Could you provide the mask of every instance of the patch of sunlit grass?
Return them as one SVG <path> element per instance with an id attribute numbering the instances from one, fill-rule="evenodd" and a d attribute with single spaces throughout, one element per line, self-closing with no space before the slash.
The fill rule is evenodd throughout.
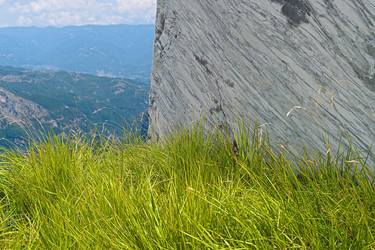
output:
<path id="1" fill-rule="evenodd" d="M 293 248 L 310 249 L 361 249 L 375 247 L 375 195 L 373 177 L 365 164 L 351 151 L 339 156 L 317 156 L 312 160 L 305 157 L 292 162 L 283 154 L 276 154 L 265 139 L 243 131 L 237 135 L 239 153 L 233 157 L 231 143 L 219 133 L 204 134 L 200 127 L 189 131 L 182 131 L 160 143 L 144 143 L 135 137 L 125 141 L 88 142 L 78 137 L 67 139 L 55 137 L 32 146 L 26 152 L 8 151 L 1 155 L 0 184 L 0 243 L 4 248 L 57 249 L 223 249 L 289 249 Z"/>

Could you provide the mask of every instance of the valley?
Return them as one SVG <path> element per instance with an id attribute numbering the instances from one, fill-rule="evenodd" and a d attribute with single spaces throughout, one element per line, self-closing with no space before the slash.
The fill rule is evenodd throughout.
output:
<path id="1" fill-rule="evenodd" d="M 0 67 L 0 139 L 0 145 L 10 146 L 24 144 L 27 138 L 39 137 L 50 132 L 58 133 L 67 132 L 75 132 L 79 133 L 98 132 L 103 135 L 108 134 L 120 135 L 124 127 L 128 127 L 137 120 L 141 119 L 142 113 L 146 111 L 147 105 L 148 88 L 146 84 L 141 84 L 137 81 L 120 78 L 99 77 L 87 74 L 48 70 L 39 71 L 10 67 Z"/>

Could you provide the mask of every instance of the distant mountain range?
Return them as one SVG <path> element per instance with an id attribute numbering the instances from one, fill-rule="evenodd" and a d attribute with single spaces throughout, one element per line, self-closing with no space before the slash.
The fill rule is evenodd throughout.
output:
<path id="1" fill-rule="evenodd" d="M 75 131 L 80 131 L 85 133 L 95 130 L 101 133 L 108 133 L 119 134 L 126 125 L 141 117 L 147 106 L 148 86 L 135 81 L 121 78 L 100 77 L 86 74 L 47 70 L 41 71 L 9 67 L 0 67 L 0 139 L 0 145 L 22 144 L 30 134 L 52 131 L 56 133 Z"/>
<path id="2" fill-rule="evenodd" d="M 44 28 L 30 27 L 22 27 L 0 28 L 0 65 L 5 65 L 19 67 L 38 69 L 54 69 L 86 73 L 104 76 L 123 77 L 140 80 L 147 83 L 150 75 L 152 60 L 152 49 L 154 29 L 154 25 L 116 25 L 102 26 L 88 25 L 90 26 L 66 27 L 61 28 L 51 27 Z"/>

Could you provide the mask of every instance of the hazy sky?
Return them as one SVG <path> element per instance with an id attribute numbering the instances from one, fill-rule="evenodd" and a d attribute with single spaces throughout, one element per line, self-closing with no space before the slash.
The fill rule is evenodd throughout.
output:
<path id="1" fill-rule="evenodd" d="M 156 0 L 0 0 L 0 26 L 60 26 L 73 25 L 96 24 L 116 24 L 120 23 L 133 24 L 149 24 L 154 22 L 156 7 Z"/>

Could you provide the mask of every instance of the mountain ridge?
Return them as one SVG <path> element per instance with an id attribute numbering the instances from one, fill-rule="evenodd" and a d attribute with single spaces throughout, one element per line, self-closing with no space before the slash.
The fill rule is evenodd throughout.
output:
<path id="1" fill-rule="evenodd" d="M 6 27 L 0 28 L 0 42 L 2 42 L 2 46 L 0 46 L 0 65 L 7 65 L 16 67 L 41 68 L 48 68 L 92 74 L 140 79 L 144 82 L 148 80 L 150 75 L 152 52 L 152 44 L 154 29 L 154 25 L 92 25 L 57 27 Z"/>

